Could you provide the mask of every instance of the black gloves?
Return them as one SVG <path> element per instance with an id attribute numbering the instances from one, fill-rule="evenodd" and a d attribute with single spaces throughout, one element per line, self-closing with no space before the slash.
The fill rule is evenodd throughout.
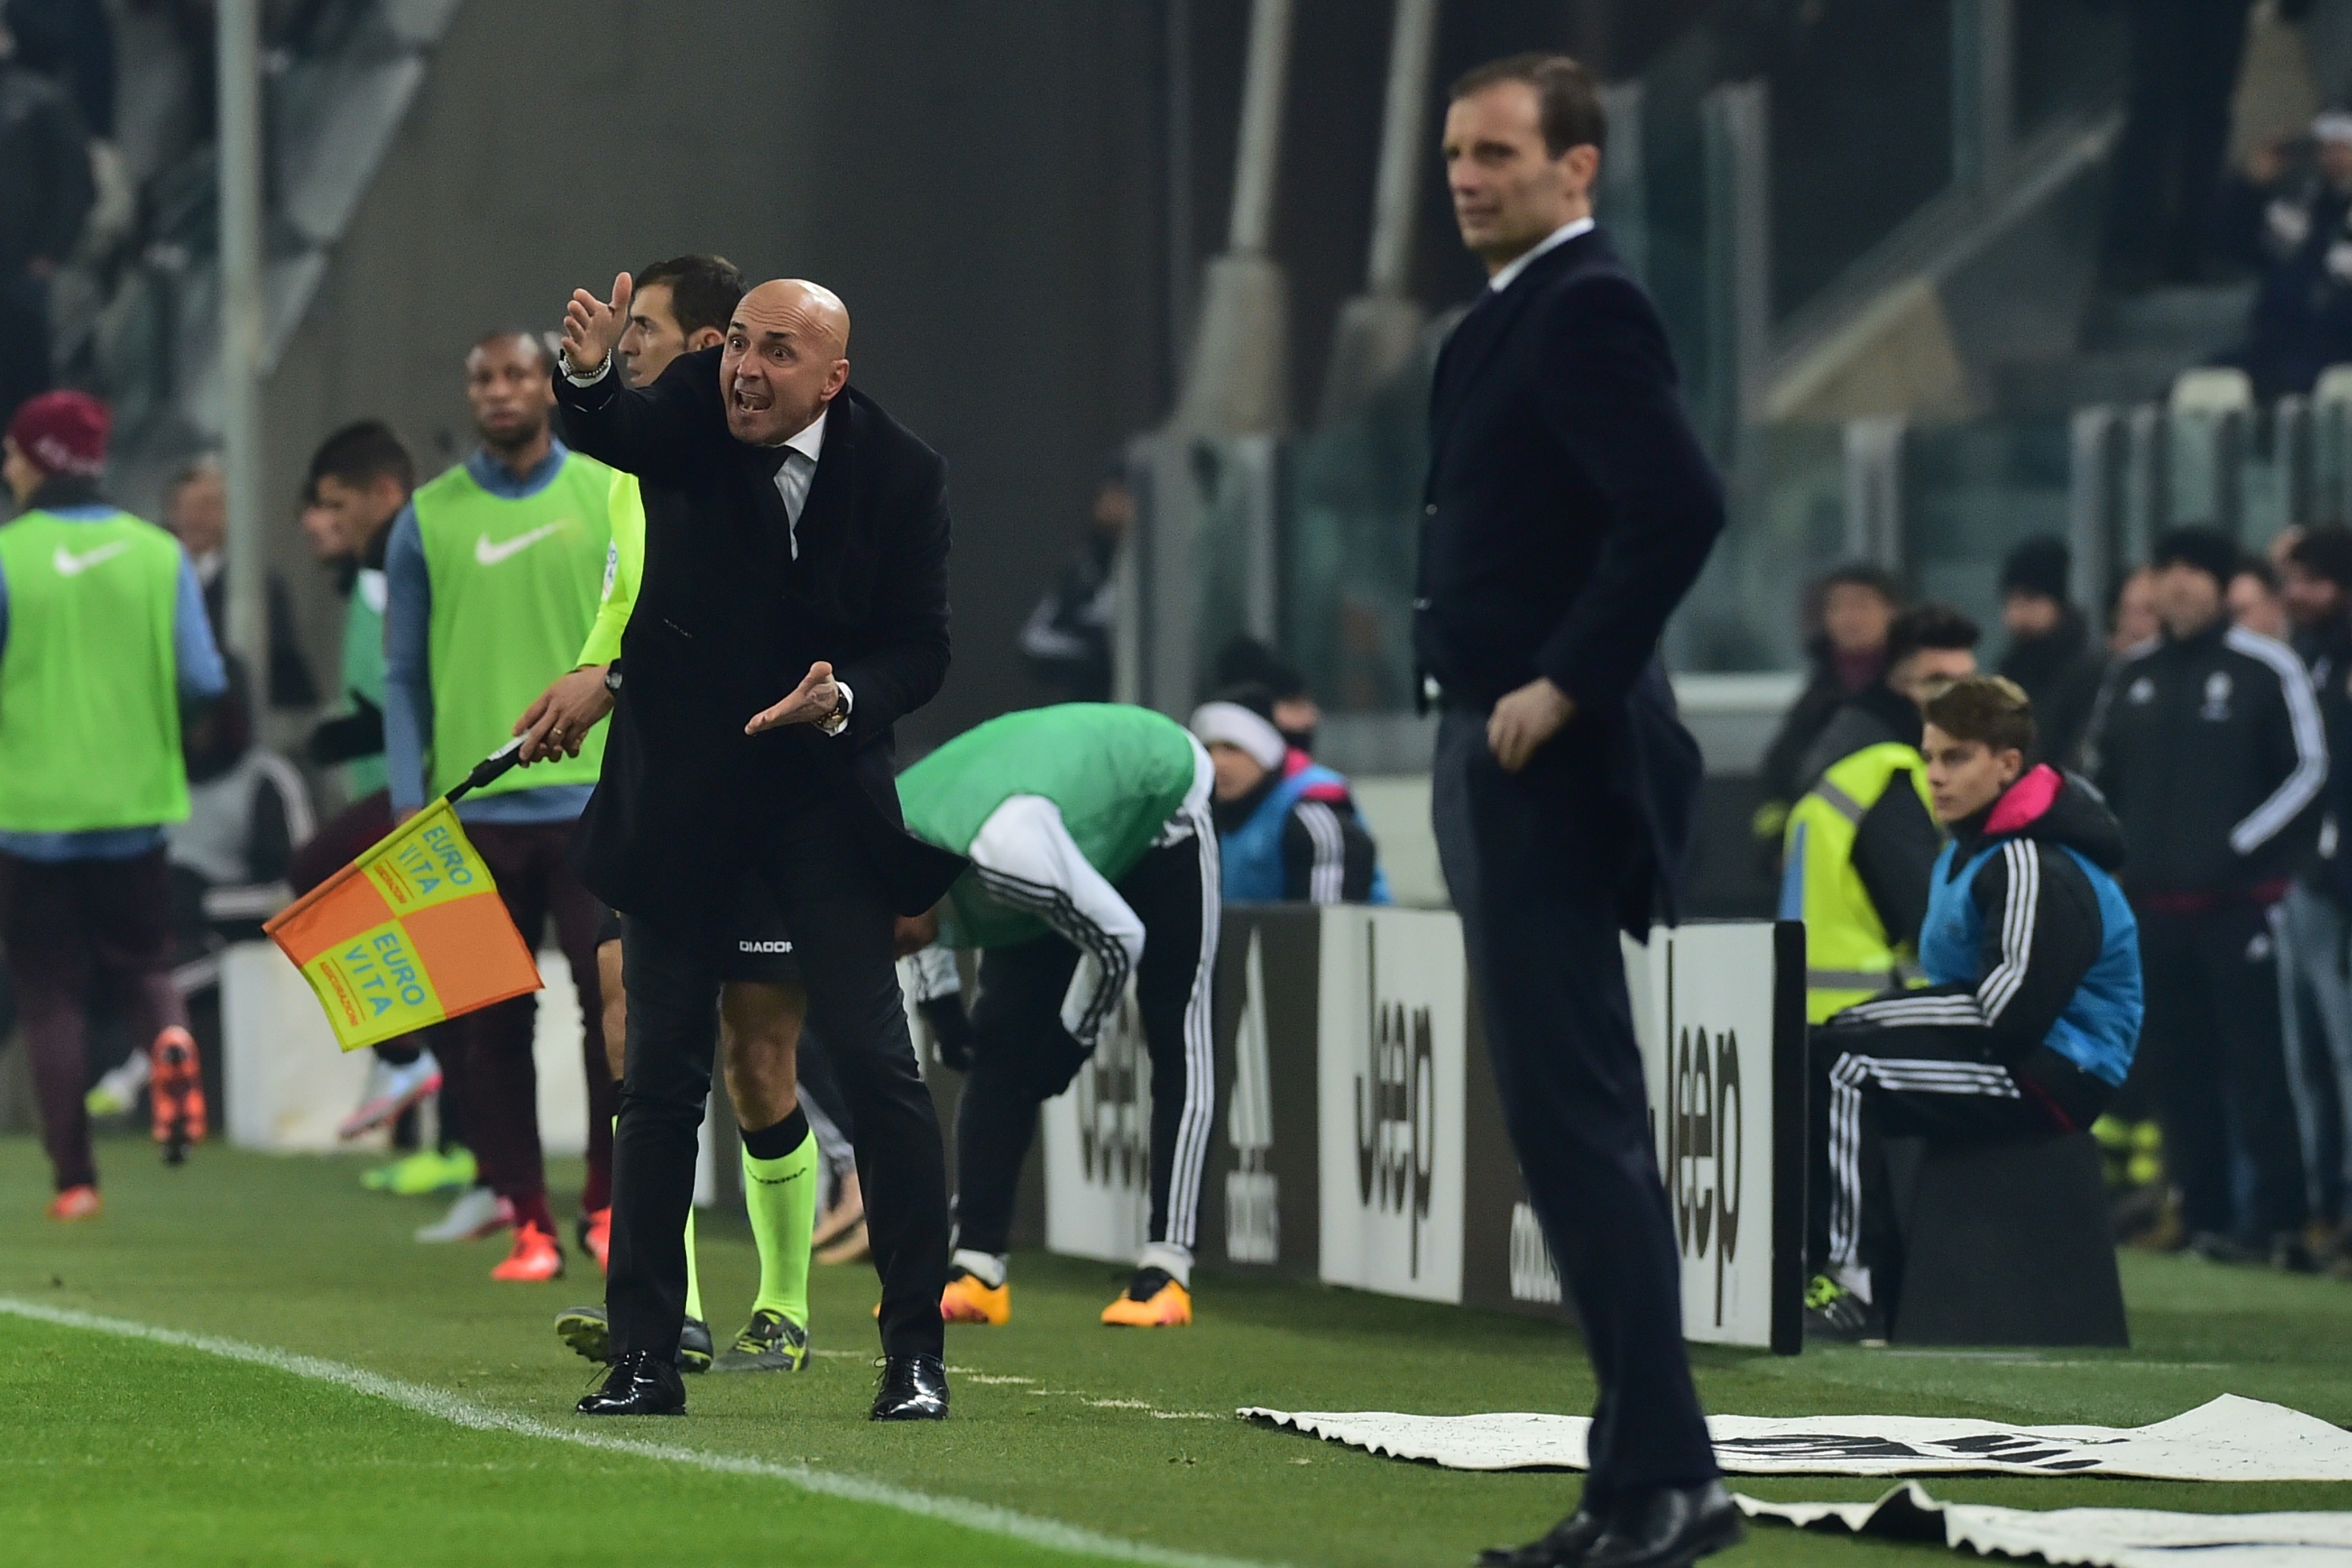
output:
<path id="1" fill-rule="evenodd" d="M 974 1032 L 958 992 L 920 1002 L 919 1010 L 931 1029 L 940 1062 L 959 1073 L 970 1071 Z"/>

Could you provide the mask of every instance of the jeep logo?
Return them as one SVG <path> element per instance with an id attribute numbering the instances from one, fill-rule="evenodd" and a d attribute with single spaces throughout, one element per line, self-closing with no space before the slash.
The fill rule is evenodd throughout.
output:
<path id="1" fill-rule="evenodd" d="M 1365 1207 L 1408 1216 L 1410 1273 L 1418 1279 L 1420 1234 L 1430 1215 L 1435 1160 L 1435 1067 L 1431 1009 L 1378 1000 L 1376 963 L 1367 970 L 1372 987 L 1367 1073 L 1358 1077 L 1354 1089 L 1359 1198 Z"/>
<path id="2" fill-rule="evenodd" d="M 1706 1028 L 1684 1026 L 1675 1037 L 1668 1064 L 1664 1173 L 1682 1255 L 1714 1259 L 1716 1278 L 1715 1324 L 1723 1324 L 1725 1271 L 1736 1261 L 1741 1202 L 1744 1101 L 1736 1030 L 1710 1035 Z"/>

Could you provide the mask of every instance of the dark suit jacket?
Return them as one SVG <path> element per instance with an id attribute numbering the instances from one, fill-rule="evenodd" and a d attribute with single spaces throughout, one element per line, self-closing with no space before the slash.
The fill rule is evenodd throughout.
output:
<path id="1" fill-rule="evenodd" d="M 623 642 L 623 679 L 598 788 L 583 819 L 577 854 L 584 880 L 617 910 L 683 921 L 709 912 L 709 892 L 771 837 L 784 813 L 838 805 L 895 907 L 910 915 L 931 906 L 962 868 L 964 861 L 905 834 L 895 784 L 893 725 L 937 692 L 950 660 L 946 572 L 950 536 L 943 460 L 854 386 L 834 399 L 792 557 L 790 520 L 772 480 L 779 455 L 738 443 L 725 425 L 716 347 L 680 357 L 650 389 L 625 390 L 614 374 L 585 389 L 554 376 L 567 439 L 578 449 L 639 477 L 646 514 L 646 553 L 637 598 Z M 793 689 L 819 658 L 855 693 L 847 731 L 831 738 L 804 724 L 746 737 L 744 723 Z"/>
<path id="2" fill-rule="evenodd" d="M 1502 292 L 1485 295 L 1450 335 L 1434 371 L 1416 623 L 1417 661 L 1451 703 L 1479 709 L 1541 674 L 1573 698 L 1579 713 L 1556 742 L 1605 807 L 1622 923 L 1643 935 L 1653 913 L 1674 920 L 1703 768 L 1696 742 L 1680 722 L 1655 648 L 1667 616 L 1696 578 L 1725 520 L 1721 487 L 1688 424 L 1666 335 L 1654 308 L 1597 229 L 1541 255 Z"/>

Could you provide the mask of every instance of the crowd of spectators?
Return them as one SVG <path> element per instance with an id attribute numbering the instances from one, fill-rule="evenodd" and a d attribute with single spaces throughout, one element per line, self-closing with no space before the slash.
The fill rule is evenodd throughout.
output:
<path id="1" fill-rule="evenodd" d="M 2098 1129 L 2114 1159 L 2119 1229 L 2215 1259 L 2352 1273 L 2352 986 L 2344 960 L 2352 922 L 2352 845 L 2340 846 L 2339 824 L 2352 823 L 2352 531 L 2292 530 L 2257 556 L 2214 530 L 2182 528 L 2163 536 L 2150 560 L 2113 584 L 2102 629 L 2075 607 L 2067 548 L 2056 539 L 2032 539 L 2011 552 L 2000 576 L 2007 644 L 1996 667 L 2032 700 L 2035 757 L 2096 786 L 2122 828 L 2126 853 L 2118 877 L 2137 918 L 2147 980 L 2147 1023 L 2137 1064 Z M 1897 854 L 1881 819 L 1897 801 L 1906 826 L 1922 826 L 1906 788 L 1852 797 L 1865 751 L 1834 742 L 1884 683 L 1900 628 L 1952 616 L 1939 606 L 1908 605 L 1896 580 L 1875 566 L 1833 571 L 1814 591 L 1815 669 L 1763 763 L 1768 805 L 1757 821 L 1759 846 L 1788 856 L 1823 780 L 1843 785 L 1856 827 L 1837 840 L 1859 876 L 1853 951 L 1877 947 L 1898 984 L 1925 892 L 1890 885 L 1920 877 L 1921 853 Z M 1871 740 L 1884 746 L 1916 731 L 1906 704 L 1890 701 Z M 1824 1017 L 1854 999 L 1831 988 L 1814 1011 Z M 1832 964 L 1814 978 L 1862 983 Z"/>

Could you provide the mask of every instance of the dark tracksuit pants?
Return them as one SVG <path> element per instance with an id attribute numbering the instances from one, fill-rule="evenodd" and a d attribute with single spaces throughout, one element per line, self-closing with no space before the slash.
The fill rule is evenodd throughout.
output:
<path id="1" fill-rule="evenodd" d="M 1871 1270 L 1873 1303 L 1891 1310 L 1898 1285 L 1901 1253 L 1883 1142 L 1885 1136 L 1915 1136 L 1951 1142 L 1999 1142 L 2053 1137 L 2090 1124 L 2105 1095 L 2085 1076 L 2069 1069 L 2046 1049 L 2035 1054 L 2052 1066 L 2042 1077 L 2060 1085 L 2056 1096 L 2026 1068 L 2014 1070 L 1985 1056 L 1986 1030 L 1952 1026 L 1837 1026 L 1816 1027 L 1810 1035 L 1808 1268 L 1815 1273 L 1861 1267 Z"/>
<path id="2" fill-rule="evenodd" d="M 84 1097 L 89 1087 L 87 1004 L 94 983 L 101 981 L 122 996 L 136 1048 L 145 1050 L 166 1026 L 187 1026 L 186 1006 L 171 972 L 174 954 L 170 879 L 164 848 L 159 847 L 130 858 L 43 863 L 0 852 L 0 941 L 4 941 L 33 1075 L 46 1151 L 51 1160 L 57 1190 L 97 1184 Z"/>
<path id="3" fill-rule="evenodd" d="M 1591 1436 L 1586 1505 L 1602 1510 L 1655 1489 L 1702 1484 L 1717 1473 L 1683 1345 L 1680 1258 L 1649 1126 L 1646 1085 L 1625 984 L 1616 907 L 1617 815 L 1603 795 L 1604 760 L 1590 749 L 1591 727 L 1570 727 L 1516 775 L 1505 773 L 1488 750 L 1484 712 L 1449 708 L 1439 728 L 1432 811 L 1444 869 L 1459 914 L 1499 1096 L 1530 1200 L 1575 1304 L 1599 1388 Z"/>
<path id="4" fill-rule="evenodd" d="M 2264 907 L 2247 900 L 2186 912 L 2138 908 L 2147 1005 L 2140 1064 L 2152 1089 L 2162 1128 L 2168 1173 L 2181 1193 L 2183 1223 L 2189 1231 L 2232 1235 L 2247 1230 L 2262 1239 L 2301 1229 L 2307 1211 L 2298 1131 L 2285 1070 L 2273 933 Z M 2245 1225 L 2239 1224 L 2233 1181 L 2232 1142 L 2252 1167 L 2253 1189 Z"/>
<path id="5" fill-rule="evenodd" d="M 896 970 L 892 910 L 876 876 L 859 857 L 837 810 L 828 804 L 805 807 L 784 819 L 777 848 L 737 862 L 734 874 L 764 878 L 796 946 L 811 1027 L 821 1035 L 857 1133 L 856 1154 L 872 1255 L 882 1287 L 879 1329 L 886 1353 L 941 1355 L 944 1333 L 938 1303 L 945 1283 L 949 1232 L 943 1151 L 935 1110 L 914 1051 Z M 615 1188 L 607 1300 L 615 1352 L 674 1349 L 683 1322 L 686 1273 L 683 1231 L 692 1198 L 698 1131 L 710 1088 L 724 933 L 626 915 L 624 952 L 628 1030 L 614 1164 Z M 712 907 L 729 909 L 733 900 L 713 895 Z"/>
<path id="6" fill-rule="evenodd" d="M 1150 1122 L 1149 1240 L 1192 1249 L 1214 1092 L 1210 1008 L 1219 910 L 1218 845 L 1204 821 L 1188 838 L 1150 850 L 1115 888 L 1145 926 L 1145 945 L 1137 974 L 1137 1003 L 1150 1064 Z M 1058 933 L 982 952 L 973 1016 L 972 1061 L 957 1107 L 957 1246 L 991 1255 L 1006 1253 L 1020 1171 L 1035 1130 L 1039 1106 L 1062 1092 L 1088 1063 L 1061 1024 L 1060 1013 L 1080 952 Z"/>
<path id="7" fill-rule="evenodd" d="M 465 831 L 488 868 L 515 927 L 534 948 L 551 919 L 574 982 L 582 1015 L 582 1062 L 588 1090 L 587 1175 L 582 1207 L 589 1212 L 609 1205 L 615 1094 L 602 1038 L 602 1000 L 594 940 L 603 908 L 566 860 L 574 824 L 564 821 L 530 824 L 467 823 Z M 538 998 L 527 994 L 466 1016 L 447 1026 L 455 1052 L 466 1059 L 467 1124 L 483 1183 L 515 1204 L 520 1216 L 544 1201 L 544 1167 L 538 1123 L 535 1038 Z"/>

